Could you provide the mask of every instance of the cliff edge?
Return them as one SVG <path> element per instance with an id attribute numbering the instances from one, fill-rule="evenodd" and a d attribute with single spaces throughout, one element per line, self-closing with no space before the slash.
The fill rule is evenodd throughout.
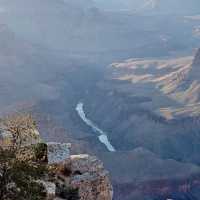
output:
<path id="1" fill-rule="evenodd" d="M 0 186 L 0 199 L 9 200 L 15 199 L 26 200 L 96 200 L 112 200 L 113 191 L 108 172 L 104 169 L 103 164 L 100 160 L 93 156 L 85 155 L 70 155 L 70 144 L 52 143 L 43 143 L 38 137 L 38 132 L 35 126 L 27 126 L 27 122 L 22 124 L 20 119 L 18 122 L 1 124 L 0 139 Z M 23 124 L 20 135 L 16 136 L 17 131 L 16 124 L 20 121 L 20 126 Z M 30 136 L 32 137 L 31 141 L 29 137 L 27 141 L 25 136 Z M 18 142 L 22 139 L 23 137 L 23 142 Z M 15 145 L 17 139 L 18 145 Z M 9 130 L 10 126 L 13 128 Z"/>

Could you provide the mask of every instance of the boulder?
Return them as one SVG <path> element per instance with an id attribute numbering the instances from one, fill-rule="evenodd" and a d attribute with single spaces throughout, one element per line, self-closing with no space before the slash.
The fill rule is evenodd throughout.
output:
<path id="1" fill-rule="evenodd" d="M 48 154 L 47 152 L 48 158 L 48 163 L 50 164 L 54 164 L 62 162 L 70 157 L 70 150 L 71 144 L 67 143 L 60 143 L 50 142 L 52 143 L 47 143 L 48 149 Z"/>

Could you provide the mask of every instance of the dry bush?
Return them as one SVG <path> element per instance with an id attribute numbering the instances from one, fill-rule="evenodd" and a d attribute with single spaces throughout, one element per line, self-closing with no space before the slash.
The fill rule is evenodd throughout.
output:
<path id="1" fill-rule="evenodd" d="M 34 131 L 37 128 L 36 123 L 31 114 L 18 113 L 16 114 L 10 115 L 1 119 L 1 129 L 4 131 L 9 132 L 12 136 L 12 142 L 14 147 L 20 147 L 24 141 L 25 142 L 27 139 L 28 138 L 36 138 L 36 135 Z"/>

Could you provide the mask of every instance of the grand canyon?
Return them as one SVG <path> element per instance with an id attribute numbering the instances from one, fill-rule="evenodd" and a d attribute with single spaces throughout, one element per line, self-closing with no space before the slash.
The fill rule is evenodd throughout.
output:
<path id="1" fill-rule="evenodd" d="M 0 0 L 0 118 L 17 112 L 31 112 L 36 119 L 42 139 L 46 142 L 71 143 L 71 150 L 73 154 L 88 154 L 95 156 L 103 162 L 105 169 L 109 171 L 114 200 L 200 200 L 200 47 L 200 2 L 196 0 L 53 0 Z"/>

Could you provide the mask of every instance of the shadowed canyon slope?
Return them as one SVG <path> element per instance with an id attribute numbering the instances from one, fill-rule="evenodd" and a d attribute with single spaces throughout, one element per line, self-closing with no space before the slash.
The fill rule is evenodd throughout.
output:
<path id="1" fill-rule="evenodd" d="M 195 57 L 193 56 L 175 58 L 147 59 L 131 59 L 118 63 L 114 63 L 108 67 L 104 79 L 97 84 L 99 89 L 95 94 L 96 98 L 94 102 L 90 99 L 86 98 L 88 114 L 98 124 L 106 130 L 112 142 L 118 151 L 117 154 L 101 154 L 101 157 L 104 161 L 107 167 L 110 168 L 112 177 L 117 189 L 116 199 L 121 199 L 117 196 L 123 193 L 125 199 L 137 198 L 142 199 L 146 196 L 150 195 L 152 199 L 156 198 L 153 194 L 157 194 L 157 198 L 162 199 L 172 197 L 176 199 L 182 198 L 189 199 L 188 194 L 192 195 L 194 199 L 199 197 L 197 193 L 199 186 L 194 183 L 199 181 L 198 169 L 195 173 L 193 166 L 198 168 L 200 162 L 199 155 L 200 147 L 199 126 L 199 93 L 199 49 Z M 184 191 L 180 190 L 185 184 L 191 188 Z M 186 163 L 193 163 L 194 165 L 189 165 Z M 192 172 L 189 176 L 186 172 Z M 167 170 L 178 170 L 176 172 Z M 151 183 L 153 186 L 146 186 Z M 186 171 L 182 169 L 186 167 Z"/>

